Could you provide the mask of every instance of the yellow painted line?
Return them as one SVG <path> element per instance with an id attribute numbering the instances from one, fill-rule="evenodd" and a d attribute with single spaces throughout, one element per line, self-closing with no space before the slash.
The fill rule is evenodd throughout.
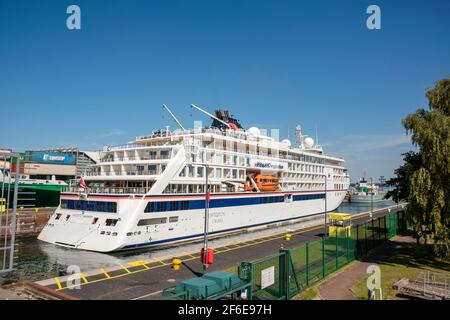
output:
<path id="1" fill-rule="evenodd" d="M 161 260 L 156 258 L 151 258 L 154 260 L 157 262 L 158 262 L 162 265 L 165 266 L 163 265 L 168 265 Z"/>
<path id="2" fill-rule="evenodd" d="M 86 278 L 83 273 L 79 272 L 81 273 L 79 273 L 81 280 L 82 278 L 85 283 L 89 283 L 89 282 Z"/>
<path id="3" fill-rule="evenodd" d="M 131 272 L 131 271 L 123 265 L 121 264 L 120 263 L 121 268 L 123 268 L 129 275 Z"/>
<path id="4" fill-rule="evenodd" d="M 58 277 L 53 278 L 55 279 L 55 282 L 58 288 L 58 289 L 62 289 L 62 286 L 60 281 Z"/>
<path id="5" fill-rule="evenodd" d="M 107 277 L 105 278 L 111 278 L 109 274 L 108 274 L 104 268 L 101 268 L 100 271 L 102 271 L 105 276 Z"/>
<path id="6" fill-rule="evenodd" d="M 149 263 L 150 262 L 142 260 L 138 260 L 136 261 L 128 262 L 129 265 L 135 267 L 145 265 Z"/>

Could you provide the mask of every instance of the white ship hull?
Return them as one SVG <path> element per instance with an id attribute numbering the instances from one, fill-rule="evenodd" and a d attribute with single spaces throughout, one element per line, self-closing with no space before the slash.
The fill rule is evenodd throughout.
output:
<path id="1" fill-rule="evenodd" d="M 156 197 L 135 196 L 135 198 L 121 197 L 117 200 L 119 210 L 117 214 L 108 214 L 100 215 L 95 212 L 72 210 L 58 208 L 44 229 L 39 236 L 40 240 L 64 246 L 80 249 L 104 252 L 159 246 L 174 243 L 192 240 L 203 237 L 205 208 L 188 210 L 142 213 L 150 199 L 169 200 L 175 198 L 179 201 L 204 201 L 204 196 L 194 195 L 178 195 L 163 195 Z M 325 209 L 324 191 L 314 192 L 291 192 L 293 200 L 284 199 L 287 193 L 267 193 L 249 194 L 243 193 L 238 196 L 234 194 L 211 195 L 210 222 L 209 234 L 216 236 L 265 225 L 291 221 L 304 217 L 323 213 Z M 345 191 L 339 190 L 328 191 L 327 207 L 328 211 L 333 211 L 340 205 L 345 196 Z M 140 219 L 167 219 L 166 223 L 147 226 L 138 226 Z M 100 216 L 103 220 L 121 218 L 115 226 L 106 226 L 102 223 L 93 224 L 93 219 Z M 277 198 L 283 202 L 258 204 L 249 204 L 261 198 Z M 232 206 L 214 207 L 214 201 L 227 201 L 226 205 L 233 201 L 243 203 L 243 205 Z M 80 199 L 77 194 L 64 194 L 62 199 Z M 96 200 L 110 198 L 97 195 L 84 200 Z M 177 222 L 170 222 L 170 217 L 178 217 Z M 307 200 L 314 196 L 319 199 Z M 58 214 L 62 215 L 56 220 Z"/>

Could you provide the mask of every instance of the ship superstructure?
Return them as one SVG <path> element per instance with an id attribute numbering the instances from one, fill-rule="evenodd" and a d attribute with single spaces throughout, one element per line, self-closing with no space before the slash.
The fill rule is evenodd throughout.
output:
<path id="1" fill-rule="evenodd" d="M 299 218 L 323 213 L 326 207 L 328 211 L 335 210 L 343 200 L 349 185 L 349 178 L 342 158 L 328 155 L 309 137 L 304 136 L 299 126 L 296 131 L 298 142 L 293 146 L 289 140 L 278 141 L 253 127 L 245 131 L 237 120 L 226 110 L 217 110 L 214 115 L 204 112 L 214 120 L 211 126 L 187 130 L 180 124 L 180 129 L 172 131 L 168 128 L 156 131 L 149 135 L 139 137 L 124 146 L 106 147 L 101 153 L 100 162 L 89 169 L 83 177 L 88 189 L 76 186 L 61 194 L 61 204 L 39 236 L 41 240 L 69 247 L 104 252 L 162 245 L 195 239 L 203 236 L 207 187 L 209 191 L 209 235 L 220 235 L 290 221 L 294 222 Z M 204 184 L 208 175 L 208 185 Z"/>

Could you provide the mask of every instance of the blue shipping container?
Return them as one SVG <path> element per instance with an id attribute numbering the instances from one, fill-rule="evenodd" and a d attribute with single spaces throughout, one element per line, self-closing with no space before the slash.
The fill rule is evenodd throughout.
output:
<path id="1" fill-rule="evenodd" d="M 30 151 L 26 153 L 26 161 L 41 163 L 46 164 L 59 164 L 74 165 L 76 162 L 76 158 L 74 154 L 68 153 L 45 152 Z"/>

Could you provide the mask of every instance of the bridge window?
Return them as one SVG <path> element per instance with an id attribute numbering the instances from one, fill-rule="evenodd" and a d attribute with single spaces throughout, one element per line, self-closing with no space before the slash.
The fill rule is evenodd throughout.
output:
<path id="1" fill-rule="evenodd" d="M 100 212 L 117 213 L 117 202 L 88 201 L 84 200 L 75 200 L 61 199 L 61 208 L 65 209 L 78 210 L 89 211 Z"/>

